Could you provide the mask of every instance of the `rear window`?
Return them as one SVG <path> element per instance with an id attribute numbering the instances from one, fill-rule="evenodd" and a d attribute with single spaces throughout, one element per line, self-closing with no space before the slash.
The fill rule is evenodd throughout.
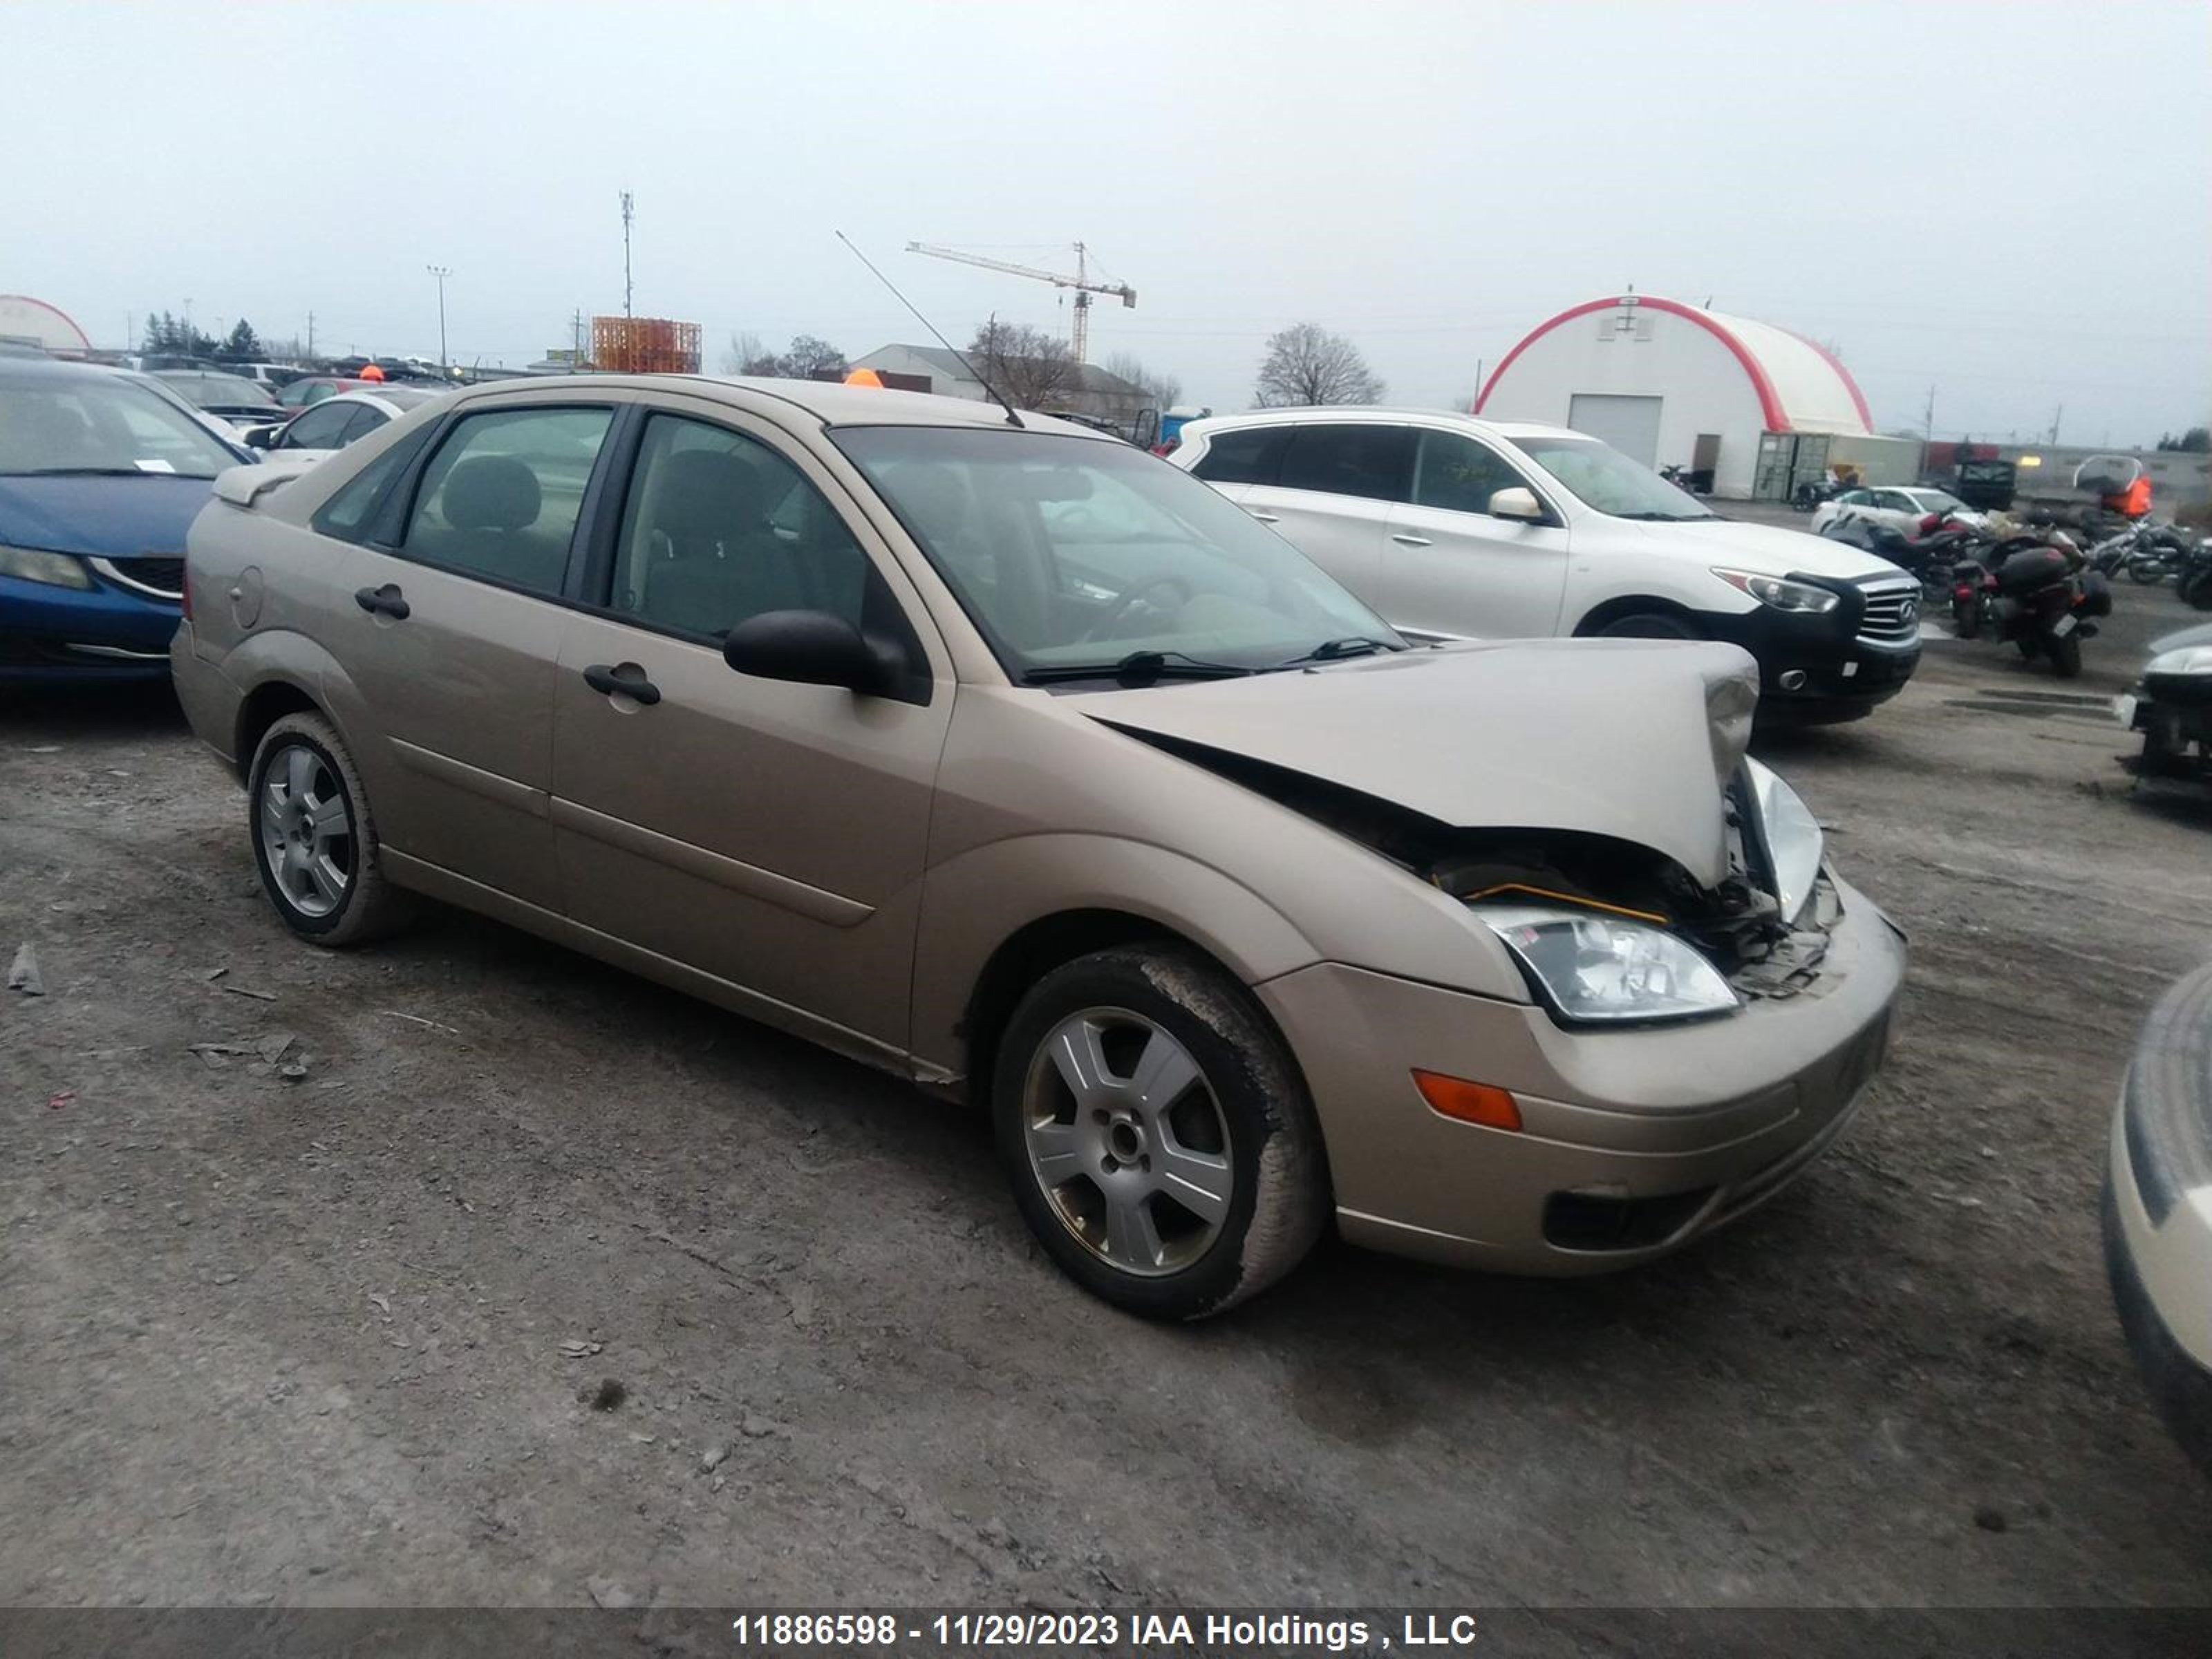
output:
<path id="1" fill-rule="evenodd" d="M 1212 483 L 1273 483 L 1291 428 L 1286 426 L 1261 426 L 1222 432 L 1213 436 L 1203 455 L 1191 469 L 1194 476 Z"/>

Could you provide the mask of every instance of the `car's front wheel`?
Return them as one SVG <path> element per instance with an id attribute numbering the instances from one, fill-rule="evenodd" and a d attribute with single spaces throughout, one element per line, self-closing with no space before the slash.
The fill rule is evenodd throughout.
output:
<path id="1" fill-rule="evenodd" d="M 270 726 L 256 749 L 248 780 L 248 827 L 263 886 L 285 923 L 297 934 L 320 945 L 340 946 L 387 931 L 404 915 L 404 900 L 381 872 L 380 848 L 364 790 L 344 743 L 329 722 L 319 714 L 301 713 L 283 716 Z"/>
<path id="2" fill-rule="evenodd" d="M 998 1142 L 1020 1210 L 1045 1249 L 1074 1279 L 1108 1301 L 1151 1318 L 1190 1320 L 1220 1311 L 1272 1285 L 1300 1261 L 1322 1231 L 1328 1210 L 1325 1161 L 1313 1108 L 1291 1055 L 1243 986 L 1190 951 L 1165 946 L 1110 949 L 1077 959 L 1045 975 L 1017 1007 L 1000 1040 L 992 1083 Z"/>

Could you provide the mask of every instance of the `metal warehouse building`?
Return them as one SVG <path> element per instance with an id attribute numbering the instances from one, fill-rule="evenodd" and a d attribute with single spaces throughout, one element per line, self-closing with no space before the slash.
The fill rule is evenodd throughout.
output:
<path id="1" fill-rule="evenodd" d="M 1785 499 L 1798 479 L 1821 477 L 1832 462 L 1850 462 L 1871 483 L 1910 482 L 1917 472 L 1919 445 L 1875 436 L 1866 401 L 1849 372 L 1830 350 L 1785 329 L 1654 296 L 1630 294 L 1577 305 L 1544 321 L 1512 347 L 1480 390 L 1475 412 L 1486 417 L 1547 422 L 1587 432 L 1650 466 L 1681 465 L 1713 495 L 1741 498 Z"/>

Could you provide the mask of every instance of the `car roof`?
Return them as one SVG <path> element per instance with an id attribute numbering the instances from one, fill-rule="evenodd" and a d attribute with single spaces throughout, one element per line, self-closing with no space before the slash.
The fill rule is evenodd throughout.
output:
<path id="1" fill-rule="evenodd" d="M 1305 423 L 1310 422 L 1401 423 L 1412 421 L 1511 440 L 1522 437 L 1553 437 L 1596 441 L 1589 435 L 1564 427 L 1537 422 L 1487 420 L 1455 410 L 1412 406 L 1360 405 L 1316 405 L 1255 410 L 1231 415 L 1218 415 L 1189 423 L 1183 430 L 1188 434 L 1194 428 L 1207 433 L 1253 425 Z"/>
<path id="2" fill-rule="evenodd" d="M 0 353 L 0 378 L 13 380 L 63 380 L 104 377 L 112 379 L 132 377 L 137 372 L 115 368 L 109 366 L 64 361 L 41 355 L 16 356 Z"/>
<path id="3" fill-rule="evenodd" d="M 1008 425 L 1005 410 L 994 402 L 830 382 L 750 377 L 669 374 L 630 375 L 617 374 L 527 378 L 501 380 L 472 388 L 465 394 L 472 403 L 484 398 L 554 389 L 580 391 L 609 387 L 681 392 L 744 407 L 756 407 L 754 398 L 765 398 L 805 412 L 826 427 L 900 425 L 1006 429 Z M 1112 444 L 1121 441 L 1110 434 L 1039 412 L 1021 410 L 1021 421 L 1029 428 Z"/>

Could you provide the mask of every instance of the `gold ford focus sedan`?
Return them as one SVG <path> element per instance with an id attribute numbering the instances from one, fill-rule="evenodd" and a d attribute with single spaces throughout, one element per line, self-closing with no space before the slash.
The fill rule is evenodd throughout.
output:
<path id="1" fill-rule="evenodd" d="M 441 398 L 304 474 L 252 466 L 225 474 L 192 531 L 173 679 L 195 731 L 245 783 L 249 848 L 275 911 L 304 940 L 344 945 L 393 926 L 417 895 L 478 911 L 988 1109 L 1022 1213 L 1059 1265 L 1095 1293 L 1144 1315 L 1188 1319 L 1223 1310 L 1283 1276 L 1331 1221 L 1354 1243 L 1481 1268 L 1553 1274 L 1621 1267 L 1677 1247 L 1772 1194 L 1838 1134 L 1880 1060 L 1905 959 L 1901 935 L 1826 864 L 1820 828 L 1787 786 L 1746 756 L 1756 670 L 1734 647 L 1633 640 L 1410 646 L 1302 556 L 1199 481 L 1111 437 L 978 403 L 804 382 L 599 377 L 497 385 Z"/>

